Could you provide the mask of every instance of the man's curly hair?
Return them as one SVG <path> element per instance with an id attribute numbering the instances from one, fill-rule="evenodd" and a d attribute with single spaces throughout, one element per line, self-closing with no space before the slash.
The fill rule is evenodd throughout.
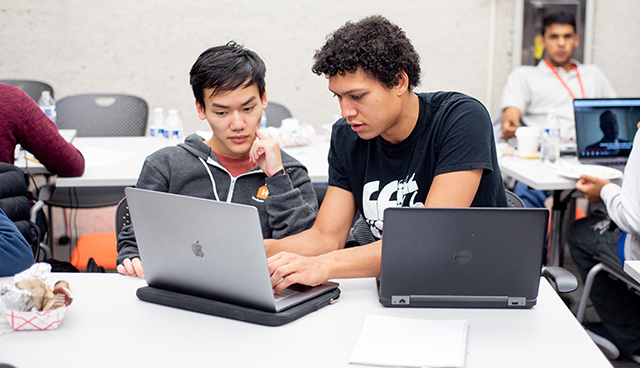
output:
<path id="1" fill-rule="evenodd" d="M 412 91 L 420 82 L 420 58 L 403 30 L 382 16 L 374 15 L 363 19 L 355 23 L 349 21 L 329 36 L 324 46 L 315 52 L 312 70 L 317 75 L 324 75 L 329 78 L 338 74 L 343 75 L 355 72 L 359 67 L 368 75 L 377 79 L 384 85 L 391 88 L 398 84 L 398 72 L 403 69 L 409 77 L 409 87 Z"/>

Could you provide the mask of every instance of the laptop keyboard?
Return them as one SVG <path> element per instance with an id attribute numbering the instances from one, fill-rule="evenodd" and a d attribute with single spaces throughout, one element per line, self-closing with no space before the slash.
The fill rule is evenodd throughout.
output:
<path id="1" fill-rule="evenodd" d="M 297 294 L 299 293 L 299 291 L 293 290 L 287 288 L 274 295 L 275 299 L 276 302 L 287 298 Z"/>

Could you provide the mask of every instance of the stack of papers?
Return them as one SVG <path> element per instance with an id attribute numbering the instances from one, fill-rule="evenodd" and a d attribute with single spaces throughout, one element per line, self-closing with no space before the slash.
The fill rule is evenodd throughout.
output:
<path id="1" fill-rule="evenodd" d="M 425 320 L 390 317 L 368 314 L 350 358 L 350 363 L 355 364 L 381 367 L 464 367 L 466 359 L 469 324 L 467 320 Z"/>

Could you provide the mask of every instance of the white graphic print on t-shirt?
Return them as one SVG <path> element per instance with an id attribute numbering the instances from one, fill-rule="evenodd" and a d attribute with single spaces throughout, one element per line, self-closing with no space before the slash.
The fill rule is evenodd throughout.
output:
<path id="1" fill-rule="evenodd" d="M 415 197 L 418 193 L 418 184 L 415 180 L 415 173 L 403 180 L 395 180 L 390 182 L 379 191 L 380 181 L 372 181 L 365 184 L 363 188 L 363 196 L 362 201 L 365 220 L 370 227 L 372 234 L 378 239 L 382 238 L 383 224 L 383 213 L 385 209 L 391 207 L 412 206 L 425 206 L 420 202 L 414 202 Z M 377 198 L 372 201 L 371 197 L 378 192 Z M 405 203 L 405 198 L 411 194 L 408 203 Z"/>

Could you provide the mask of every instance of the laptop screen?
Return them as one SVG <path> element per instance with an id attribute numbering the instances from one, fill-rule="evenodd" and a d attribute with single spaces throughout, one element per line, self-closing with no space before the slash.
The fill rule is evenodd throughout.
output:
<path id="1" fill-rule="evenodd" d="M 577 152 L 579 158 L 607 158 L 628 157 L 633 144 L 634 136 L 637 130 L 636 124 L 640 121 L 640 98 L 602 99 L 574 99 L 574 109 L 576 130 Z"/>

